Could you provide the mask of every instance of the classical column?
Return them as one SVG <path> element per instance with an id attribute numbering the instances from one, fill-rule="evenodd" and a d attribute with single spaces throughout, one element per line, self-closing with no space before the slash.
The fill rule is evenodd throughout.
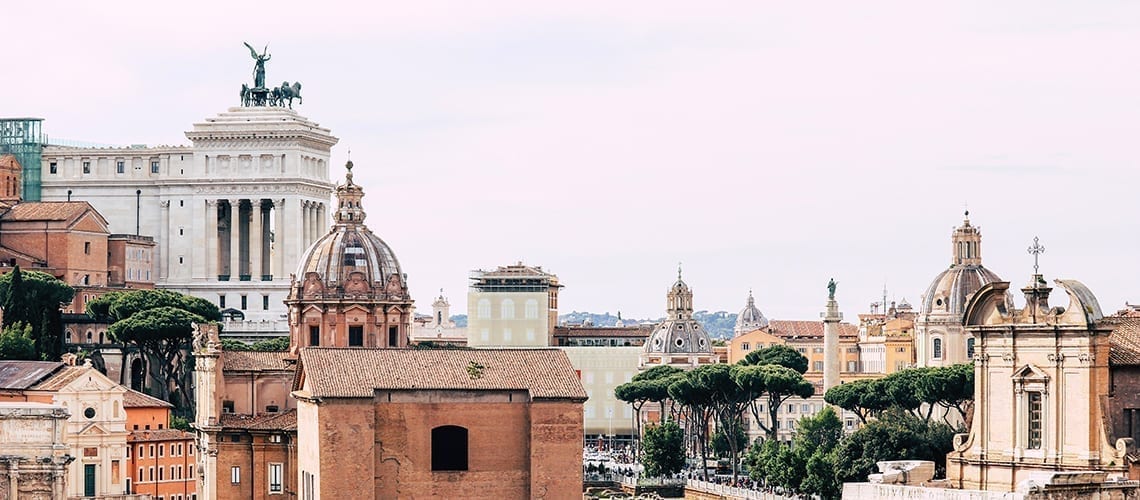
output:
<path id="1" fill-rule="evenodd" d="M 301 243 L 302 252 L 308 247 L 309 235 L 309 221 L 308 217 L 309 201 L 300 201 L 300 223 L 299 240 Z"/>
<path id="2" fill-rule="evenodd" d="M 219 274 L 220 247 L 219 243 L 218 222 L 218 199 L 206 199 L 206 229 L 205 233 L 206 255 L 206 276 L 208 280 L 216 280 Z"/>
<path id="3" fill-rule="evenodd" d="M 168 276 L 168 270 L 172 245 L 169 238 L 170 230 L 169 226 L 170 222 L 169 211 L 170 200 L 162 200 L 160 203 L 161 219 L 160 232 L 160 238 L 158 261 L 159 266 L 158 273 L 158 281 L 164 281 Z"/>
<path id="4" fill-rule="evenodd" d="M 259 281 L 265 272 L 263 268 L 262 253 L 263 232 L 262 231 L 262 199 L 251 199 L 251 214 L 249 230 L 249 240 L 250 270 L 251 280 L 255 281 Z"/>
<path id="5" fill-rule="evenodd" d="M 288 278 L 284 269 L 285 241 L 285 229 L 283 211 L 284 199 L 276 198 L 272 200 L 273 205 L 274 227 L 274 236 L 271 272 L 277 279 Z"/>
<path id="6" fill-rule="evenodd" d="M 317 206 L 315 202 L 309 202 L 308 217 L 308 245 L 312 245 L 316 241 L 317 227 Z"/>
<path id="7" fill-rule="evenodd" d="M 240 220 L 239 216 L 240 212 L 240 199 L 229 199 L 230 209 L 230 281 L 236 281 L 240 280 Z"/>

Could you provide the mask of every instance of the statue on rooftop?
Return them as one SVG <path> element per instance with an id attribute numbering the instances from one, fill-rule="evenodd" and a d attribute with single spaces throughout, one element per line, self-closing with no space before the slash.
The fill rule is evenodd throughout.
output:
<path id="1" fill-rule="evenodd" d="M 259 89 L 264 88 L 265 80 L 265 72 L 264 63 L 269 60 L 272 56 L 267 54 L 267 44 L 260 55 L 257 52 L 252 46 L 246 42 L 243 42 L 246 47 L 250 50 L 252 58 L 255 60 L 254 77 L 254 88 Z"/>

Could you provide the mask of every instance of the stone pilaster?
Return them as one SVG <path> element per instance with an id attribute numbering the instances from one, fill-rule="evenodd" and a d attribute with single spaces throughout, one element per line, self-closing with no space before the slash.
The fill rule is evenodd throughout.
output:
<path id="1" fill-rule="evenodd" d="M 249 232 L 249 251 L 250 273 L 252 281 L 260 281 L 262 276 L 265 272 L 263 267 L 262 252 L 262 243 L 264 239 L 262 231 L 262 224 L 263 220 L 262 211 L 262 199 L 251 199 L 251 206 Z"/>
<path id="2" fill-rule="evenodd" d="M 230 199 L 230 225 L 229 229 L 230 241 L 230 270 L 229 268 L 230 281 L 239 281 L 241 264 L 240 253 L 240 199 Z"/>
<path id="3" fill-rule="evenodd" d="M 206 206 L 205 252 L 206 274 L 207 280 L 211 281 L 216 280 L 219 273 L 219 263 L 220 259 L 219 252 L 218 212 L 218 199 L 206 199 Z"/>

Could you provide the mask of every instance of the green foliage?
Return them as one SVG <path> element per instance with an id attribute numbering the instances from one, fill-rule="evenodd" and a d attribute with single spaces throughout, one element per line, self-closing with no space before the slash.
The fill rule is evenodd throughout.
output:
<path id="1" fill-rule="evenodd" d="M 817 450 L 823 450 L 826 454 L 836 447 L 843 436 L 843 425 L 835 411 L 828 406 L 812 416 L 801 418 L 797 424 L 795 436 L 793 442 L 794 447 L 807 455 L 811 455 Z"/>
<path id="2" fill-rule="evenodd" d="M 738 450 L 744 450 L 748 445 L 746 434 L 742 425 L 738 423 L 730 427 L 735 428 L 735 443 L 730 443 L 728 432 L 725 431 L 731 426 L 722 424 L 718 426 L 717 431 L 713 434 L 712 446 L 714 454 L 718 457 L 727 458 L 731 458 L 736 454 Z"/>
<path id="3" fill-rule="evenodd" d="M 645 451 L 643 461 L 646 475 L 650 477 L 658 477 L 679 473 L 684 463 L 684 434 L 681 428 L 674 422 L 668 421 L 659 425 L 651 425 L 647 427 L 643 442 Z"/>
<path id="4" fill-rule="evenodd" d="M 855 413 L 860 419 L 866 425 L 868 417 L 878 414 L 892 405 L 892 401 L 888 396 L 880 380 L 861 379 L 832 387 L 825 393 L 824 398 L 826 402 Z"/>
<path id="5" fill-rule="evenodd" d="M 801 490 L 810 493 L 817 495 L 825 499 L 839 499 L 841 492 L 841 485 L 836 479 L 834 470 L 835 464 L 835 453 L 825 453 L 822 449 L 818 449 L 808 458 L 805 464 L 805 473 L 801 483 Z"/>
<path id="6" fill-rule="evenodd" d="M 238 340 L 228 339 L 221 339 L 222 349 L 226 351 L 249 351 L 253 350 L 251 346 L 244 342 Z"/>
<path id="7" fill-rule="evenodd" d="M 731 373 L 733 378 L 745 393 L 758 397 L 763 394 L 768 406 L 768 422 L 776 422 L 779 408 L 788 399 L 793 396 L 804 398 L 811 397 L 814 393 L 814 387 L 811 383 L 804 379 L 802 374 L 793 369 L 781 365 L 769 364 L 760 365 L 738 365 L 733 367 Z M 769 438 L 773 438 L 775 434 L 775 427 L 768 428 L 761 423 L 761 427 L 767 432 Z M 750 406 L 757 422 L 761 422 L 754 402 Z"/>
<path id="8" fill-rule="evenodd" d="M 876 471 L 875 463 L 884 460 L 929 460 L 935 462 L 938 477 L 945 474 L 946 455 L 952 448 L 953 430 L 944 424 L 928 422 L 900 408 L 893 408 L 884 412 L 878 420 L 872 421 L 843 440 L 835 451 L 835 475 L 839 482 L 865 481 L 868 475 Z"/>
<path id="9" fill-rule="evenodd" d="M 192 323 L 206 323 L 203 317 L 185 310 L 168 306 L 163 306 L 133 313 L 129 316 L 112 324 L 107 330 L 112 339 L 127 344 L 146 345 L 169 342 L 177 342 L 189 340 L 192 330 Z"/>
<path id="10" fill-rule="evenodd" d="M 3 326 L 7 327 L 18 322 L 33 327 L 30 336 L 34 343 L 35 359 L 57 360 L 62 353 L 63 345 L 63 334 L 60 307 L 74 298 L 74 289 L 49 274 L 36 271 L 22 271 L 17 265 L 12 271 L 0 277 L 0 305 L 4 307 Z"/>
<path id="11" fill-rule="evenodd" d="M 931 368 L 917 385 L 918 397 L 924 402 L 942 407 L 944 411 L 943 420 L 947 421 L 945 410 L 953 409 L 958 411 L 961 419 L 965 421 L 966 413 L 974 397 L 974 367 L 972 363 L 964 363 L 943 367 Z"/>
<path id="12" fill-rule="evenodd" d="M 745 461 L 751 468 L 750 475 L 757 480 L 765 480 L 769 484 L 778 485 L 791 490 L 820 495 L 825 498 L 838 497 L 839 485 L 833 472 L 834 450 L 843 437 L 842 424 L 834 411 L 828 406 L 816 415 L 800 419 L 791 447 L 772 439 L 756 444 L 750 449 Z"/>
<path id="13" fill-rule="evenodd" d="M 174 429 L 186 431 L 190 432 L 192 429 L 188 420 L 185 418 L 177 416 L 172 416 L 169 424 L 169 428 Z"/>
<path id="14" fill-rule="evenodd" d="M 769 347 L 750 352 L 739 364 L 744 365 L 777 365 L 786 367 L 794 370 L 801 374 L 806 373 L 808 366 L 808 359 L 793 348 L 785 345 L 774 345 Z"/>
<path id="15" fill-rule="evenodd" d="M 684 373 L 684 371 L 676 367 L 665 365 L 661 365 L 637 374 L 632 378 L 632 381 L 651 380 L 665 379 L 678 374 Z"/>
<path id="16" fill-rule="evenodd" d="M 265 352 L 274 352 L 287 351 L 290 346 L 290 338 L 284 336 L 258 341 L 252 345 L 251 350 Z"/>
<path id="17" fill-rule="evenodd" d="M 21 322 L 17 322 L 4 328 L 0 334 L 0 360 L 36 360 L 35 343 L 33 337 L 33 330 L 31 326 Z"/>
<path id="18" fill-rule="evenodd" d="M 97 315 L 104 311 L 103 315 L 116 322 L 129 318 L 139 312 L 167 307 L 179 309 L 200 317 L 205 321 L 218 321 L 222 320 L 220 310 L 212 303 L 204 299 L 167 290 L 136 290 L 127 292 L 116 292 L 103 297 L 106 301 L 96 300 L 88 303 L 87 310 L 89 314 Z"/>

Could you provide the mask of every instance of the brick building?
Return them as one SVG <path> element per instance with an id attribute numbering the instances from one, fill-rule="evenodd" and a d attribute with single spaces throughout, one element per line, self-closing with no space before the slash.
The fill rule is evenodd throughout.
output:
<path id="1" fill-rule="evenodd" d="M 310 348 L 301 350 L 293 394 L 298 400 L 299 496 L 303 499 L 338 498 L 538 498 L 565 499 L 580 498 L 583 428 L 582 404 L 587 397 L 566 354 L 557 349 L 441 349 L 437 350 Z"/>
<path id="2" fill-rule="evenodd" d="M 170 428 L 172 404 L 136 391 L 128 390 L 124 395 L 123 403 L 127 416 L 128 442 L 127 493 L 150 494 L 154 499 L 173 500 L 196 500 L 194 441 L 193 433 Z"/>

